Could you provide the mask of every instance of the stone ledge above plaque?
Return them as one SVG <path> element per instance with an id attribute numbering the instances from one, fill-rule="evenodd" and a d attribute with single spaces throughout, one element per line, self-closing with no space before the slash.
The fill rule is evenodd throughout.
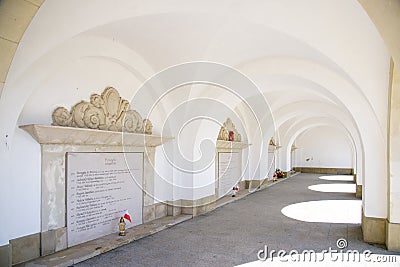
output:
<path id="1" fill-rule="evenodd" d="M 244 149 L 250 146 L 251 144 L 246 143 L 242 142 L 241 134 L 238 131 L 230 118 L 227 118 L 227 119 L 223 124 L 220 129 L 217 139 L 216 146 L 217 149 Z"/>
<path id="2" fill-rule="evenodd" d="M 231 149 L 244 149 L 250 146 L 251 144 L 239 142 L 231 141 L 217 140 L 216 144 L 216 148 Z"/>
<path id="3" fill-rule="evenodd" d="M 175 139 L 172 137 L 164 137 L 160 136 L 136 133 L 121 132 L 92 129 L 70 127 L 39 125 L 25 125 L 19 127 L 29 133 L 39 144 L 62 144 L 85 145 L 98 145 L 121 146 L 144 146 L 153 147 L 158 146 L 170 140 Z"/>

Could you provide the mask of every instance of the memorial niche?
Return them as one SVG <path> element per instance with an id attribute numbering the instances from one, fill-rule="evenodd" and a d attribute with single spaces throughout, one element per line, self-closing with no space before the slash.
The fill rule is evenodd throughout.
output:
<path id="1" fill-rule="evenodd" d="M 158 202 L 157 207 L 164 205 L 163 209 L 156 209 L 153 197 L 154 191 L 154 179 L 155 147 L 173 139 L 172 137 L 152 135 L 152 124 L 150 120 L 142 118 L 138 112 L 130 109 L 129 101 L 121 98 L 116 89 L 108 86 L 101 95 L 93 94 L 89 101 L 80 101 L 69 111 L 65 108 L 58 108 L 52 113 L 53 122 L 52 126 L 46 125 L 24 125 L 19 127 L 31 135 L 41 146 L 41 235 L 40 254 L 44 256 L 96 237 L 92 235 L 89 237 L 78 234 L 76 240 L 69 239 L 71 228 L 66 224 L 71 211 L 67 209 L 67 194 L 68 178 L 65 176 L 72 164 L 66 164 L 66 153 L 84 152 L 85 154 L 105 156 L 101 154 L 115 153 L 121 155 L 129 154 L 140 155 L 141 160 L 130 160 L 135 168 L 141 165 L 141 181 L 142 187 L 139 192 L 129 192 L 132 197 L 142 199 L 134 202 L 138 205 L 129 212 L 133 215 L 132 225 L 128 223 L 128 227 L 135 224 L 148 222 L 157 218 L 167 216 L 166 205 Z M 103 224 L 98 222 L 88 226 L 83 221 L 80 229 L 93 228 L 100 228 L 92 226 Z M 118 233 L 118 219 L 115 220 L 112 232 Z M 100 231 L 99 236 L 103 236 L 108 234 L 110 230 Z M 114 210 L 114 214 L 120 216 L 119 207 Z M 106 164 L 105 160 L 95 161 L 92 157 L 91 163 L 102 162 Z M 106 161 L 111 167 L 114 161 Z M 118 182 L 117 177 L 110 179 Z M 99 172 L 93 167 L 91 171 Z"/>
<path id="2" fill-rule="evenodd" d="M 242 150 L 250 145 L 246 143 L 241 142 L 241 136 L 230 118 L 228 118 L 222 125 L 218 134 L 216 145 L 216 181 L 215 185 L 216 189 L 215 192 L 218 198 L 232 193 L 233 188 L 239 185 L 239 189 L 244 189 L 244 182 L 241 181 L 242 175 Z"/>

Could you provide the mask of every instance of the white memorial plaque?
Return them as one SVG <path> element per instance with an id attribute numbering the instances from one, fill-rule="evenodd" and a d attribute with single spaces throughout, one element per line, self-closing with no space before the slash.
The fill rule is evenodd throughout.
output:
<path id="1" fill-rule="evenodd" d="M 127 222 L 126 227 L 131 227 L 142 223 L 142 190 L 141 190 L 143 171 L 143 153 L 67 153 L 66 167 L 67 181 L 67 235 L 68 247 L 72 246 L 107 235 L 114 232 L 118 232 L 118 225 L 120 217 L 123 216 L 125 210 L 128 210 L 132 220 L 132 223 Z"/>
<path id="2" fill-rule="evenodd" d="M 240 163 L 239 157 L 239 153 L 219 152 L 218 155 L 218 196 L 221 197 L 227 194 L 232 192 L 233 187 L 239 182 L 240 174 L 239 162 Z"/>

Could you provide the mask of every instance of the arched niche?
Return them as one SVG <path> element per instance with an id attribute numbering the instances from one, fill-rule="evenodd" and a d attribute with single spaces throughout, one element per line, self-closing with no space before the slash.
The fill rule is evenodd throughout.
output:
<path id="1" fill-rule="evenodd" d="M 229 117 L 221 127 L 218 135 L 216 144 L 215 173 L 215 194 L 217 199 L 230 194 L 233 187 L 238 185 L 240 190 L 249 188 L 244 179 L 243 181 L 242 155 L 242 151 L 247 148 L 250 144 L 242 142 L 240 134 Z"/>

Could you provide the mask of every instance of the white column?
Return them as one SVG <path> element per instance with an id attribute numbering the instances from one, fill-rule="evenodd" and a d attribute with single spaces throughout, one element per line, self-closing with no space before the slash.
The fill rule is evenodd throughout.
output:
<path id="1" fill-rule="evenodd" d="M 400 251 L 400 71 L 398 67 L 392 65 L 391 93 L 389 100 L 389 126 L 388 139 L 389 161 L 388 190 L 388 215 L 387 230 L 386 243 L 389 250 L 393 250 Z"/>

